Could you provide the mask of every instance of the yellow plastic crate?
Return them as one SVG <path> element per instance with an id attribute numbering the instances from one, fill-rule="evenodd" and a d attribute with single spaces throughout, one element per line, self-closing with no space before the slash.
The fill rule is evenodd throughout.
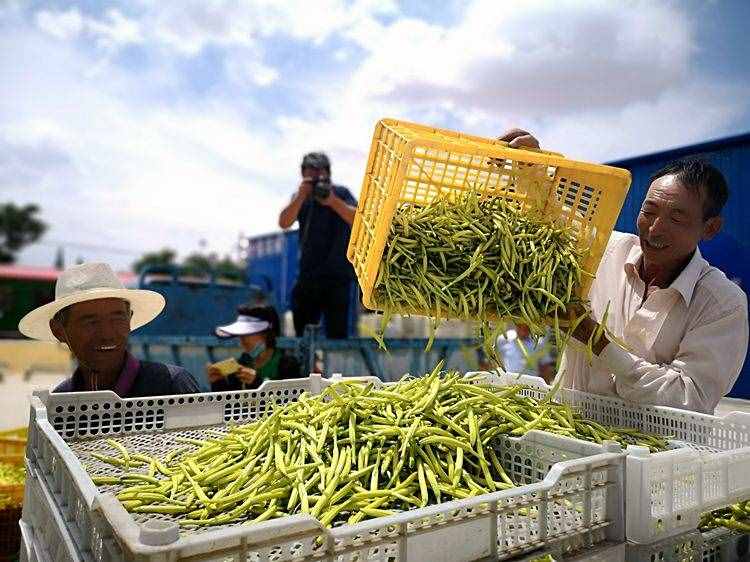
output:
<path id="1" fill-rule="evenodd" d="M 0 438 L 9 438 L 7 437 L 16 438 L 20 438 L 25 440 L 27 438 L 28 428 L 26 427 L 15 428 L 17 429 L 6 430 L 0 431 Z"/>
<path id="2" fill-rule="evenodd" d="M 0 510 L 13 508 L 21 505 L 23 501 L 24 491 L 24 484 L 0 484 Z M 0 462 L 7 464 L 23 467 L 24 463 L 24 455 L 4 455 L 0 454 Z"/>
<path id="3" fill-rule="evenodd" d="M 21 539 L 19 521 L 21 517 L 25 486 L 24 484 L 15 484 L 13 485 L 0 485 L 0 560 L 15 559 L 11 557 L 17 553 Z M 20 466 L 24 465 L 24 457 L 16 455 L 12 456 L 0 455 L 0 462 Z"/>
<path id="4" fill-rule="evenodd" d="M 0 437 L 0 455 L 24 455 L 26 450 L 27 440 L 25 437 Z"/>
<path id="5" fill-rule="evenodd" d="M 383 119 L 376 125 L 347 255 L 353 265 L 362 289 L 364 305 L 373 310 L 383 310 L 373 298 L 373 292 L 393 216 L 399 206 L 406 203 L 426 205 L 440 195 L 449 197 L 474 188 L 490 197 L 500 197 L 519 202 L 522 209 L 542 211 L 543 215 L 574 228 L 579 248 L 588 250 L 582 265 L 587 272 L 595 273 L 629 188 L 631 177 L 627 170 L 566 159 L 560 154 L 547 151 L 509 148 L 505 142 L 392 119 Z M 576 292 L 578 296 L 587 296 L 591 280 L 586 276 Z"/>

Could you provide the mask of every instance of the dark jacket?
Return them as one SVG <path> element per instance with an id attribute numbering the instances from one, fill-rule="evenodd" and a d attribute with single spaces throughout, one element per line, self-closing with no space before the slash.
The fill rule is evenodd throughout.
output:
<path id="1" fill-rule="evenodd" d="M 346 282 L 356 278 L 353 267 L 346 257 L 351 231 L 351 227 L 333 210 L 315 201 L 313 197 L 309 197 L 303 204 L 298 215 L 299 229 L 299 243 L 300 259 L 297 283 L 302 284 L 320 282 Z M 333 189 L 336 195 L 346 203 L 353 206 L 357 206 L 357 201 L 346 187 L 334 185 Z"/>
<path id="2" fill-rule="evenodd" d="M 173 365 L 141 360 L 132 386 L 126 396 L 120 396 L 125 398 L 200 393 L 199 387 L 192 375 L 186 369 Z M 61 382 L 52 392 L 78 392 L 85 391 L 84 381 L 79 367 L 71 377 Z"/>

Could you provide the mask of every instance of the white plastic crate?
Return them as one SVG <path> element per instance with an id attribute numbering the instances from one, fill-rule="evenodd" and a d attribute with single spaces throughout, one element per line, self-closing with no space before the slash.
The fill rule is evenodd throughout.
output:
<path id="1" fill-rule="evenodd" d="M 537 562 L 546 555 L 551 555 L 553 562 L 626 562 L 626 543 L 612 544 L 607 542 L 588 548 L 583 548 L 567 553 L 563 553 L 556 549 L 545 549 L 514 560 L 514 562 Z"/>
<path id="2" fill-rule="evenodd" d="M 607 425 L 636 428 L 671 438 L 672 450 L 652 454 L 646 448 L 630 446 L 626 463 L 626 539 L 636 543 L 649 544 L 664 538 L 693 531 L 697 528 L 701 514 L 743 500 L 750 499 L 750 413 L 733 412 L 722 417 L 672 408 L 640 405 L 613 398 L 560 388 L 557 399 L 573 406 L 585 417 Z M 493 373 L 487 379 L 499 385 L 522 384 L 529 387 L 524 393 L 538 397 L 543 396 L 550 389 L 541 378 Z"/>
<path id="3" fill-rule="evenodd" d="M 695 531 L 667 539 L 648 545 L 630 543 L 626 545 L 628 562 L 733 562 L 750 560 L 750 552 L 749 548 L 750 536 L 733 532 L 720 528 L 702 533 Z"/>
<path id="4" fill-rule="evenodd" d="M 627 562 L 626 553 L 626 547 L 624 543 L 613 545 L 604 545 L 597 547 L 569 556 L 564 556 L 561 562 Z"/>
<path id="5" fill-rule="evenodd" d="M 62 512 L 55 508 L 56 502 L 44 481 L 39 478 L 38 472 L 32 464 L 27 461 L 23 516 L 20 522 L 22 541 L 20 554 L 22 561 L 33 562 L 75 562 L 79 560 L 89 560 L 80 553 L 76 546 L 77 536 L 68 530 L 62 517 Z"/>
<path id="6" fill-rule="evenodd" d="M 331 382 L 316 375 L 303 379 L 267 382 L 258 390 L 250 391 L 122 400 L 110 392 L 71 394 L 38 393 L 32 400 L 28 455 L 34 473 L 50 492 L 46 498 L 48 510 L 56 513 L 83 559 L 97 561 L 277 561 L 329 560 L 338 562 L 369 561 L 466 561 L 487 558 L 505 560 L 542 547 L 554 547 L 566 552 L 588 547 L 605 541 L 624 542 L 622 491 L 625 453 L 619 451 L 602 453 L 599 446 L 534 431 L 520 439 L 502 438 L 497 448 L 507 471 L 522 487 L 365 521 L 357 525 L 324 529 L 310 516 L 292 516 L 252 526 L 231 525 L 197 530 L 179 530 L 169 516 L 129 515 L 111 493 L 100 492 L 82 467 L 80 458 L 113 435 L 127 446 L 135 444 L 146 452 L 169 446 L 169 440 L 177 432 L 199 435 L 202 430 L 220 428 L 229 421 L 239 422 L 253 420 L 266 411 L 271 402 L 293 402 L 304 390 L 316 394 Z M 43 544 L 47 539 L 35 525 L 37 500 L 24 506 L 24 520 Z"/>

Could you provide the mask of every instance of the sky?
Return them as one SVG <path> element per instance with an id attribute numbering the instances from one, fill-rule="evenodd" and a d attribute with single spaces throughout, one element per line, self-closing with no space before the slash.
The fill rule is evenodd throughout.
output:
<path id="1" fill-rule="evenodd" d="M 750 62 L 746 25 L 750 18 L 750 2 L 739 0 L 640 1 L 636 0 L 448 0 L 439 2 L 383 0 L 155 0 L 52 2 L 0 1 L 0 202 L 37 203 L 50 228 L 41 241 L 19 253 L 20 264 L 51 266 L 61 245 L 67 260 L 106 261 L 123 270 L 144 253 L 170 246 L 183 257 L 198 250 L 234 255 L 240 237 L 276 232 L 278 215 L 299 184 L 299 164 L 304 153 L 321 149 L 331 156 L 333 180 L 358 195 L 376 120 L 387 116 L 491 137 L 514 125 L 533 131 L 544 147 L 577 159 L 602 162 L 750 131 Z"/>

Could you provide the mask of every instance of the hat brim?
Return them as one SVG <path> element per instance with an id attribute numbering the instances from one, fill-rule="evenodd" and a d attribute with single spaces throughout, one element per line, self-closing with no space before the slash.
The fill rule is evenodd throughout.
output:
<path id="1" fill-rule="evenodd" d="M 139 289 L 106 289 L 102 288 L 83 291 L 56 300 L 33 310 L 23 317 L 19 323 L 19 331 L 26 336 L 33 339 L 44 341 L 58 341 L 51 331 L 49 324 L 51 319 L 61 310 L 74 304 L 95 300 L 109 298 L 119 298 L 129 302 L 132 313 L 131 330 L 135 330 L 151 321 L 159 315 L 165 306 L 165 300 L 162 295 L 154 291 Z"/>
<path id="2" fill-rule="evenodd" d="M 257 334 L 268 330 L 270 327 L 269 323 L 265 321 L 259 322 L 235 322 L 231 324 L 217 327 L 215 330 L 216 336 L 225 338 Z"/>

